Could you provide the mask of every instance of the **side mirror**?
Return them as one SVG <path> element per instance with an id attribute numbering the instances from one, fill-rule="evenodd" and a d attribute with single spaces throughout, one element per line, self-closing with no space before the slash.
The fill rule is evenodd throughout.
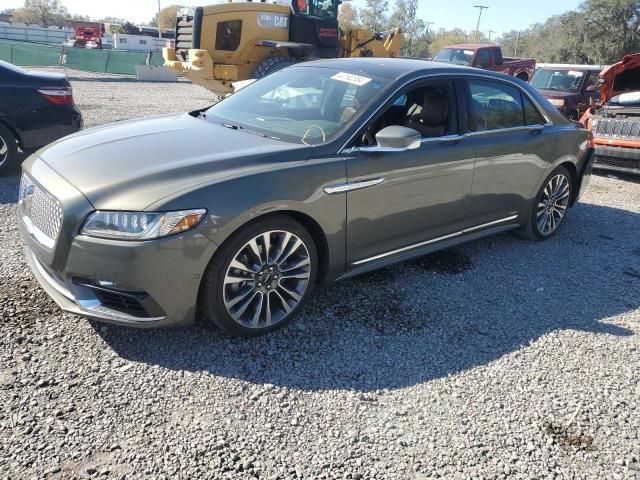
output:
<path id="1" fill-rule="evenodd" d="M 421 134 L 417 131 L 410 128 L 399 126 L 389 126 L 379 131 L 376 135 L 377 146 L 371 146 L 363 147 L 359 150 L 369 152 L 385 152 L 402 151 L 416 149 L 420 147 L 422 139 Z"/>

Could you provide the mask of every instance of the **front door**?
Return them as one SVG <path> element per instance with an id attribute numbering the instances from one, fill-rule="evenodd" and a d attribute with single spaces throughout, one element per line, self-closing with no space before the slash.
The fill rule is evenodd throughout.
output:
<path id="1" fill-rule="evenodd" d="M 347 193 L 347 248 L 348 268 L 380 260 L 425 242 L 447 236 L 468 226 L 469 218 L 468 204 L 475 162 L 474 147 L 460 134 L 458 116 L 458 96 L 454 81 L 414 85 L 410 90 L 400 95 L 386 111 L 372 122 L 380 127 L 400 125 L 423 130 L 423 139 L 418 149 L 388 152 L 356 150 L 346 163 L 349 184 L 354 188 Z M 431 108 L 427 100 L 434 91 L 445 97 L 448 104 L 440 125 L 432 115 L 423 114 L 423 109 Z M 427 119 L 428 125 L 421 121 Z"/>

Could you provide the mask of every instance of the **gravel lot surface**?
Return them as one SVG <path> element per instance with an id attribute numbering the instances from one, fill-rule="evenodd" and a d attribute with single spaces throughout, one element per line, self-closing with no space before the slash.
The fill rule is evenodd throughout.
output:
<path id="1" fill-rule="evenodd" d="M 19 177 L 0 178 L 0 478 L 311 478 L 391 479 L 456 478 L 640 478 L 640 179 L 594 177 L 590 189 L 555 239 L 535 244 L 507 234 L 480 241 L 348 281 L 324 287 L 295 324 L 270 336 L 249 340 L 230 339 L 207 327 L 146 331 L 100 325 L 61 312 L 39 287 L 24 262 L 14 216 Z M 108 76 L 69 72 L 87 126 L 142 115 L 185 110 L 212 102 L 209 92 L 185 82 L 170 85 L 137 83 Z"/>

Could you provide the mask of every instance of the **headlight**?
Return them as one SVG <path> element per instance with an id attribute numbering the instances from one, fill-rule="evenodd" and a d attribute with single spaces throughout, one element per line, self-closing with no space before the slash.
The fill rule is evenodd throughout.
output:
<path id="1" fill-rule="evenodd" d="M 564 107 L 565 103 L 565 100 L 563 99 L 550 99 L 549 102 L 558 108 L 560 108 Z"/>
<path id="2" fill-rule="evenodd" d="M 126 240 L 144 240 L 164 237 L 189 230 L 197 226 L 206 213 L 206 209 L 189 210 L 159 213 L 108 211 L 97 211 L 89 216 L 82 229 L 81 234 L 97 237 Z"/>

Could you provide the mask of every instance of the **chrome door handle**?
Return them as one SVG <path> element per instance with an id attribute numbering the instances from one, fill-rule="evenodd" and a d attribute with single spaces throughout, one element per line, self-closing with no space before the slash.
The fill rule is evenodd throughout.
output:
<path id="1" fill-rule="evenodd" d="M 383 183 L 385 179 L 383 176 L 376 178 L 353 182 L 349 182 L 338 184 L 328 186 L 323 189 L 325 193 L 330 194 L 335 194 L 353 191 L 371 187 Z"/>

